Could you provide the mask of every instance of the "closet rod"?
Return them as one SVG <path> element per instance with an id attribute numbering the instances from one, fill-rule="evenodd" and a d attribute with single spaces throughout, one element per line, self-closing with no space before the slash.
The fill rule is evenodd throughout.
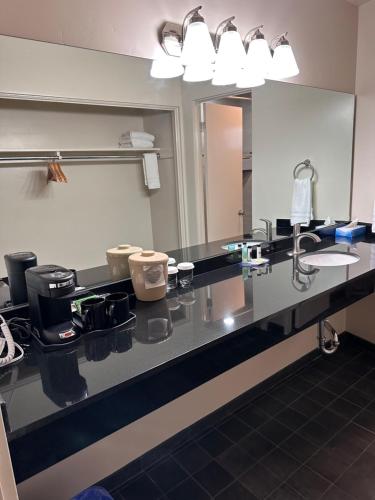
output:
<path id="1" fill-rule="evenodd" d="M 0 163 L 37 163 L 55 161 L 60 162 L 73 161 L 106 160 L 120 160 L 143 161 L 143 156 L 130 156 L 108 155 L 91 155 L 69 156 L 58 156 L 41 156 L 19 157 L 0 157 Z M 156 156 L 160 157 L 159 152 Z"/>

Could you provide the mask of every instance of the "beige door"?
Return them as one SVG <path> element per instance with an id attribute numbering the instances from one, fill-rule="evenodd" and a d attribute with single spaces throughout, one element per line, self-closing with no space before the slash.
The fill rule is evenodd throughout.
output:
<path id="1" fill-rule="evenodd" d="M 204 103 L 205 123 L 205 174 L 206 208 L 206 233 L 207 241 L 213 241 L 237 236 L 243 233 L 242 156 L 243 152 L 242 137 L 242 108 L 234 106 L 211 103 Z"/>

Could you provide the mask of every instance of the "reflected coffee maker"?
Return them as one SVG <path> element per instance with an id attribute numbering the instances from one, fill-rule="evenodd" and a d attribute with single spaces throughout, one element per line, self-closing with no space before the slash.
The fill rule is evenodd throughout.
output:
<path id="1" fill-rule="evenodd" d="M 25 273 L 28 296 L 31 325 L 42 345 L 59 347 L 72 342 L 79 337 L 79 333 L 75 328 L 72 321 L 71 300 L 71 295 L 75 290 L 75 277 L 72 271 L 57 265 L 43 265 L 30 268 Z"/>
<path id="2" fill-rule="evenodd" d="M 83 400 L 88 397 L 88 389 L 86 380 L 79 372 L 79 368 L 77 347 L 72 347 L 64 350 L 63 352 L 59 351 L 49 352 L 51 353 L 39 352 L 37 355 L 41 376 L 43 391 L 55 404 L 62 408 L 66 407 Z"/>

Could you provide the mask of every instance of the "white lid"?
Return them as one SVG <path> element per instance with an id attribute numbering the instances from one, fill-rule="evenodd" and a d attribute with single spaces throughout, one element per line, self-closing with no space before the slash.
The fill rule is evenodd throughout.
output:
<path id="1" fill-rule="evenodd" d="M 168 266 L 174 266 L 176 263 L 176 259 L 172 257 L 171 256 L 168 260 Z"/>
<path id="2" fill-rule="evenodd" d="M 189 262 L 181 262 L 183 263 L 179 263 L 177 267 L 179 271 L 180 270 L 191 270 L 195 267 L 193 263 Z"/>
<path id="3" fill-rule="evenodd" d="M 178 268 L 173 266 L 168 266 L 168 274 L 172 274 L 170 275 L 177 274 L 178 272 Z"/>

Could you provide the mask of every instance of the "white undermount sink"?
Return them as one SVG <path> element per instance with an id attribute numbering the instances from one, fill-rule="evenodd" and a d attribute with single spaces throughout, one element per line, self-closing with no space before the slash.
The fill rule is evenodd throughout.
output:
<path id="1" fill-rule="evenodd" d="M 359 256 L 353 253 L 349 253 L 336 251 L 319 251 L 317 252 L 309 253 L 305 255 L 299 257 L 300 263 L 317 267 L 321 267 L 342 266 L 349 265 L 357 262 L 361 259 Z"/>

